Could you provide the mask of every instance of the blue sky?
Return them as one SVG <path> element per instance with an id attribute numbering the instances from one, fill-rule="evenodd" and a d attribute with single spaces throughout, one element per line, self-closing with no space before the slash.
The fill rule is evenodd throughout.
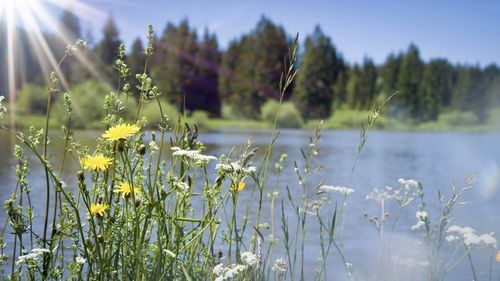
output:
<path id="1" fill-rule="evenodd" d="M 298 32 L 302 38 L 311 33 L 315 25 L 319 24 L 325 33 L 329 35 L 338 49 L 349 62 L 361 62 L 365 56 L 371 57 L 378 63 L 383 62 L 389 53 L 406 49 L 411 42 L 417 44 L 424 59 L 444 57 L 455 63 L 479 64 L 483 66 L 493 62 L 500 65 L 500 1 L 488 0 L 407 0 L 391 1 L 381 0 L 331 1 L 323 0 L 297 1 L 255 0 L 251 1 L 225 0 L 184 0 L 178 1 L 162 0 L 79 0 L 84 3 L 95 8 L 97 12 L 83 22 L 83 29 L 91 29 L 95 38 L 99 39 L 103 22 L 110 13 L 115 17 L 123 39 L 128 43 L 138 36 L 143 36 L 150 22 L 160 34 L 168 21 L 176 23 L 185 18 L 201 33 L 206 27 L 212 32 L 216 33 L 221 47 L 225 48 L 229 41 L 252 30 L 261 16 L 265 15 L 276 23 L 283 25 L 291 36 Z"/>

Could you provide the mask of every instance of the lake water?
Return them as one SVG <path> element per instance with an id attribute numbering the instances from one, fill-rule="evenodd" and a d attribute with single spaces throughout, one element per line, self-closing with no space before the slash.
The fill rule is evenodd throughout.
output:
<path id="1" fill-rule="evenodd" d="M 359 159 L 351 184 L 356 191 L 348 197 L 343 233 L 336 236 L 342 236 L 346 260 L 354 265 L 354 271 L 359 280 L 372 280 L 378 253 L 377 232 L 363 214 L 376 215 L 380 213 L 378 205 L 373 201 L 366 200 L 366 196 L 374 187 L 381 188 L 387 186 L 398 187 L 398 178 L 416 179 L 423 184 L 431 221 L 438 216 L 438 188 L 446 198 L 454 183 L 458 188 L 468 175 L 478 175 L 479 179 L 472 189 L 467 191 L 462 199 L 471 204 L 457 206 L 453 214 L 455 225 L 474 227 L 478 233 L 500 232 L 500 133 L 463 133 L 447 132 L 443 133 L 383 132 L 370 132 L 368 141 Z M 346 185 L 357 154 L 359 131 L 324 131 L 322 137 L 316 163 L 324 165 L 323 169 L 313 177 L 312 182 L 324 181 L 328 185 Z M 301 130 L 284 130 L 277 141 L 272 166 L 282 152 L 288 155 L 278 189 L 280 193 L 279 200 L 286 199 L 286 184 L 292 191 L 299 190 L 297 178 L 293 169 L 293 160 L 301 161 L 299 148 L 307 146 L 308 138 L 313 132 Z M 270 132 L 224 132 L 201 133 L 200 140 L 208 146 L 207 154 L 214 155 L 227 154 L 234 147 L 239 147 L 246 143 L 250 135 L 254 144 L 261 147 L 260 154 L 264 151 L 263 146 L 269 142 Z M 415 243 L 420 238 L 419 233 L 410 230 L 416 222 L 415 213 L 419 204 L 415 201 L 402 215 L 393 234 L 387 234 L 393 245 L 393 253 L 401 258 L 415 257 Z M 6 134 L 0 134 L 0 200 L 7 200 L 15 185 L 12 140 Z M 307 276 L 312 276 L 319 253 L 318 226 L 311 215 L 307 231 Z M 490 267 L 490 253 L 485 249 L 476 249 L 472 253 L 479 280 L 488 280 Z M 337 253 L 333 250 L 327 263 L 330 280 L 345 280 L 345 274 Z M 465 259 L 447 276 L 447 280 L 472 280 L 472 275 Z M 38 168 L 32 171 L 32 182 L 41 182 L 34 185 L 33 198 L 44 198 L 42 170 Z M 63 169 L 72 175 L 67 181 L 69 188 L 74 182 L 74 172 L 78 167 L 78 163 L 71 161 Z M 278 247 L 274 255 L 279 256 L 283 254 L 279 223 L 281 214 L 276 211 Z M 92 144 L 95 133 L 82 131 L 79 136 Z M 500 264 L 494 263 L 492 267 L 494 281 L 500 277 Z M 270 205 L 267 200 L 263 209 L 264 221 L 269 221 Z M 389 205 L 389 226 L 394 218 L 395 205 Z M 250 188 L 241 193 L 240 200 L 250 200 Z M 414 274 L 409 270 L 402 270 L 401 280 L 410 280 L 404 274 Z M 0 211 L 0 224 L 5 224 L 5 213 Z M 444 252 L 451 254 L 454 247 L 448 244 Z M 35 208 L 42 207 L 44 200 L 36 200 Z M 268 192 L 272 191 L 274 181 L 271 176 Z M 58 149 L 53 149 L 54 158 L 60 157 Z M 332 202 L 339 201 L 340 197 L 333 195 Z M 55 138 L 53 148 L 59 145 Z M 270 234 L 265 230 L 264 235 Z"/>

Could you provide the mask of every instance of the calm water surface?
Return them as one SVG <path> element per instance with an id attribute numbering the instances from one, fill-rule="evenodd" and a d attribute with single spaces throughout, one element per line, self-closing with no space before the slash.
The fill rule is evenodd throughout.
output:
<path id="1" fill-rule="evenodd" d="M 431 220 L 437 217 L 438 188 L 446 197 L 453 184 L 460 186 L 468 175 L 478 175 L 479 179 L 474 188 L 465 193 L 463 200 L 471 204 L 458 206 L 454 212 L 455 224 L 473 227 L 480 233 L 491 232 L 500 233 L 500 191 L 500 133 L 446 133 L 372 132 L 358 162 L 352 182 L 355 192 L 349 196 L 343 234 L 345 253 L 348 262 L 354 263 L 354 271 L 361 280 L 370 280 L 376 265 L 378 251 L 377 232 L 363 214 L 378 215 L 380 211 L 375 202 L 366 200 L 366 195 L 375 187 L 382 188 L 386 186 L 398 187 L 398 178 L 410 178 L 422 182 Z M 359 136 L 358 131 L 323 132 L 316 163 L 325 167 L 311 179 L 311 183 L 323 181 L 330 185 L 346 185 L 355 160 Z M 289 186 L 292 191 L 300 191 L 293 168 L 293 160 L 301 161 L 299 148 L 306 146 L 311 132 L 299 130 L 282 131 L 275 148 L 274 162 L 282 152 L 289 155 L 278 188 L 280 192 L 279 198 L 285 199 L 285 185 Z M 213 132 L 201 134 L 200 139 L 209 147 L 207 154 L 214 155 L 227 154 L 234 147 L 241 147 L 251 135 L 255 145 L 262 146 L 269 142 L 270 132 Z M 394 233 L 389 236 L 393 244 L 393 253 L 403 258 L 415 257 L 416 241 L 419 235 L 410 229 L 415 222 L 416 201 L 402 215 Z M 15 187 L 13 150 L 12 143 L 8 136 L 0 133 L 0 200 L 6 200 Z M 312 276 L 319 252 L 318 226 L 311 215 L 307 233 L 307 276 Z M 472 252 L 479 280 L 489 280 L 490 259 L 486 249 Z M 43 174 L 41 168 L 34 168 L 31 180 L 36 208 L 42 210 L 44 202 Z M 328 273 L 332 280 L 345 280 L 345 275 L 337 252 L 332 252 L 328 264 Z M 456 269 L 447 276 L 447 280 L 472 280 L 472 275 L 465 259 Z M 74 173 L 79 165 L 71 160 L 63 169 L 71 178 L 64 179 L 70 189 L 74 182 Z M 82 132 L 77 135 L 90 144 L 94 143 L 95 132 Z M 53 158 L 60 158 L 60 142 L 55 138 L 52 147 Z M 267 200 L 263 209 L 264 221 L 270 222 L 270 205 Z M 499 280 L 500 264 L 493 264 L 493 280 Z M 239 200 L 252 201 L 250 189 L 243 192 Z M 389 204 L 389 222 L 394 218 L 396 209 Z M 275 255 L 282 256 L 282 244 L 280 239 Z M 270 177 L 268 191 L 272 191 L 275 181 Z M 276 212 L 277 229 L 280 229 L 280 213 Z M 3 210 L 0 214 L 0 223 L 4 223 L 6 218 Z M 408 270 L 401 280 L 407 280 L 412 273 Z M 450 255 L 454 248 L 450 246 L 445 249 Z M 341 199 L 333 195 L 332 202 Z M 332 209 L 324 209 L 326 214 Z M 263 235 L 268 235 L 265 229 Z M 413 280 L 419 280 L 418 275 Z"/>

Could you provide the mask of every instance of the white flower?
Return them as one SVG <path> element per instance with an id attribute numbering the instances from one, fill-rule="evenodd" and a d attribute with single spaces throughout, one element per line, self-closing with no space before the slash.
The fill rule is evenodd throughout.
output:
<path id="1" fill-rule="evenodd" d="M 221 276 L 224 273 L 225 269 L 222 263 L 220 263 L 214 267 L 212 273 L 213 271 L 213 274 L 217 276 Z"/>
<path id="2" fill-rule="evenodd" d="M 228 267 L 223 274 L 218 276 L 215 280 L 215 281 L 219 281 L 230 280 L 238 276 L 241 272 L 245 271 L 248 267 L 246 265 L 232 264 L 228 266 Z"/>
<path id="3" fill-rule="evenodd" d="M 279 273 L 283 273 L 287 272 L 287 263 L 283 258 L 279 258 L 277 259 L 276 259 L 272 267 L 272 271 Z"/>
<path id="4" fill-rule="evenodd" d="M 187 183 L 180 181 L 176 181 L 175 183 L 174 181 L 174 186 L 179 189 L 184 192 L 189 190 L 189 187 Z"/>
<path id="5" fill-rule="evenodd" d="M 367 200 L 371 200 L 378 201 L 376 202 L 386 201 L 393 198 L 393 195 L 391 194 L 392 190 L 392 188 L 388 186 L 387 185 L 384 189 L 380 190 L 378 188 L 374 188 L 373 191 L 369 193 L 366 197 Z"/>
<path id="6" fill-rule="evenodd" d="M 200 151 L 196 150 L 184 150 L 178 147 L 171 147 L 172 152 L 173 150 L 172 156 L 185 157 L 191 159 L 194 163 L 195 165 L 200 166 L 204 166 L 208 164 L 211 160 L 216 160 L 218 159 L 214 156 L 210 156 L 201 154 Z"/>
<path id="7" fill-rule="evenodd" d="M 241 253 L 241 259 L 243 263 L 243 264 L 247 265 L 251 267 L 257 266 L 260 262 L 260 260 L 259 256 L 251 252 L 245 252 Z"/>
<path id="8" fill-rule="evenodd" d="M 425 226 L 425 222 L 421 220 L 419 220 L 416 224 L 411 227 L 411 230 L 415 231 L 422 230 L 424 227 Z"/>
<path id="9" fill-rule="evenodd" d="M 418 186 L 418 182 L 412 179 L 406 179 L 400 178 L 398 181 L 400 184 L 401 185 L 408 189 L 413 188 L 417 188 Z"/>
<path id="10" fill-rule="evenodd" d="M 416 217 L 418 220 L 425 221 L 427 218 L 427 212 L 425 211 L 417 211 L 416 213 Z"/>
<path id="11" fill-rule="evenodd" d="M 336 192 L 346 195 L 348 195 L 354 192 L 354 189 L 346 187 L 340 186 L 336 186 L 322 185 L 318 188 L 318 192 L 325 192 L 329 193 Z"/>
<path id="12" fill-rule="evenodd" d="M 497 241 L 495 237 L 495 233 L 490 233 L 479 235 L 477 235 L 475 229 L 468 227 L 462 227 L 455 225 L 451 225 L 446 232 L 450 234 L 445 239 L 450 242 L 461 239 L 467 247 L 479 246 L 483 246 L 490 247 L 496 250 L 497 246 Z"/>
<path id="13" fill-rule="evenodd" d="M 31 250 L 31 253 L 24 255 L 19 256 L 17 262 L 16 260 L 16 265 L 20 266 L 18 265 L 24 264 L 30 261 L 33 262 L 39 262 L 44 253 L 50 253 L 50 250 L 46 249 L 36 248 Z"/>
<path id="14" fill-rule="evenodd" d="M 35 248 L 31 250 L 31 252 L 37 254 L 50 253 L 50 250 L 49 249 L 39 248 Z"/>
<path id="15" fill-rule="evenodd" d="M 159 150 L 159 148 L 156 143 L 157 142 L 151 141 L 150 140 L 149 145 L 150 151 L 154 151 Z"/>
<path id="16" fill-rule="evenodd" d="M 77 257 L 76 258 L 76 263 L 80 264 L 81 265 L 85 264 L 86 263 L 86 259 L 80 256 L 79 256 Z"/>
<path id="17" fill-rule="evenodd" d="M 220 172 L 237 173 L 242 173 L 248 175 L 249 175 L 256 172 L 256 167 L 251 166 L 247 167 L 242 167 L 239 163 L 235 162 L 233 162 L 229 164 L 217 164 L 215 168 L 216 170 Z"/>

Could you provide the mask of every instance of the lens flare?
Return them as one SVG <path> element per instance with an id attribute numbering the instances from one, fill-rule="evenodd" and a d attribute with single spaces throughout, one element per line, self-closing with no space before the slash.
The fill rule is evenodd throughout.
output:
<path id="1" fill-rule="evenodd" d="M 4 57 L 7 59 L 1 63 L 6 65 L 7 83 L 7 95 L 9 102 L 9 106 L 13 109 L 16 98 L 16 87 L 23 84 L 23 77 L 20 73 L 32 66 L 28 65 L 24 65 L 23 60 L 24 54 L 22 48 L 18 47 L 19 38 L 18 30 L 21 28 L 26 32 L 30 50 L 34 55 L 44 75 L 45 80 L 48 80 L 51 71 L 55 71 L 61 86 L 65 91 L 69 91 L 69 84 L 66 78 L 59 68 L 59 57 L 56 57 L 51 49 L 44 32 L 50 30 L 61 42 L 63 46 L 73 44 L 74 38 L 68 38 L 56 21 L 54 14 L 49 12 L 49 7 L 61 10 L 66 9 L 77 11 L 76 15 L 80 18 L 87 20 L 105 16 L 102 12 L 95 9 L 88 5 L 76 0 L 0 0 L 0 30 L 3 30 L 0 42 L 6 42 L 6 47 Z M 74 56 L 91 75 L 101 80 L 102 75 L 89 59 L 87 59 L 82 53 L 73 53 Z M 11 122 L 14 122 L 15 116 L 11 115 Z M 15 110 L 10 110 L 11 114 L 14 114 Z"/>
<path id="2" fill-rule="evenodd" d="M 483 171 L 481 172 L 480 177 L 481 178 L 480 185 L 480 193 L 484 198 L 488 199 L 495 195 L 500 184 L 500 169 L 498 164 L 496 161 L 490 160 Z"/>

